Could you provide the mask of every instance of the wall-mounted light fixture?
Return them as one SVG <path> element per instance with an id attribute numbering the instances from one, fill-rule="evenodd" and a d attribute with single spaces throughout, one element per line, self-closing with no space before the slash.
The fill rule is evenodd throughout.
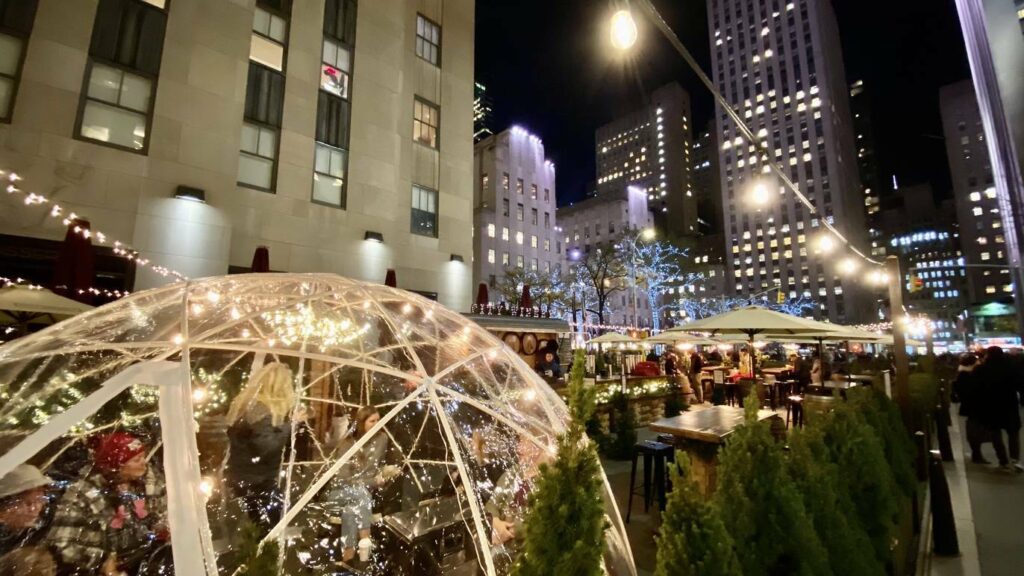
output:
<path id="1" fill-rule="evenodd" d="M 180 185 L 176 189 L 174 196 L 176 198 L 205 203 L 205 191 L 201 189 Z"/>
<path id="2" fill-rule="evenodd" d="M 383 234 L 378 232 L 372 231 L 366 231 L 364 236 L 364 240 L 371 240 L 380 243 L 384 243 L 384 238 Z"/>
<path id="3" fill-rule="evenodd" d="M 462 255 L 458 254 L 451 254 L 450 259 L 451 262 L 458 262 L 463 263 L 464 259 Z"/>

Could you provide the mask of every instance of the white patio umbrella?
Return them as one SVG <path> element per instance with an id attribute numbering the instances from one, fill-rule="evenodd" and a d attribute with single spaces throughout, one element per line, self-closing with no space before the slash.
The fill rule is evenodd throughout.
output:
<path id="1" fill-rule="evenodd" d="M 829 333 L 834 327 L 829 325 L 770 310 L 762 307 L 750 306 L 693 322 L 669 331 L 708 332 L 714 336 L 742 334 L 746 336 L 752 349 L 756 338 L 761 335 L 782 336 L 802 336 Z"/>
<path id="2" fill-rule="evenodd" d="M 93 309 L 91 306 L 56 294 L 47 289 L 18 285 L 12 285 L 0 289 L 0 324 L 14 324 L 18 325 L 39 324 L 51 324 Z"/>
<path id="3" fill-rule="evenodd" d="M 895 346 L 893 334 L 888 334 L 881 336 L 871 343 L 887 346 Z M 925 342 L 909 338 L 905 338 L 905 345 L 910 346 L 919 347 L 926 346 Z"/>
<path id="4" fill-rule="evenodd" d="M 615 332 L 609 332 L 596 338 L 589 340 L 589 344 L 634 344 L 639 343 L 642 341 L 635 338 Z"/>
<path id="5" fill-rule="evenodd" d="M 666 331 L 650 337 L 642 341 L 645 343 L 655 345 L 655 344 L 668 345 L 688 344 L 695 345 L 715 345 L 719 343 L 709 338 L 694 335 L 681 332 L 670 331 Z"/>

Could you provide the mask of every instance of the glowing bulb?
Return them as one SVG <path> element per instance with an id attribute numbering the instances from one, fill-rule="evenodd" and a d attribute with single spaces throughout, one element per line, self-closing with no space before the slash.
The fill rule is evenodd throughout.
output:
<path id="1" fill-rule="evenodd" d="M 213 495 L 214 489 L 214 484 L 212 480 L 204 477 L 201 480 L 198 486 L 199 491 L 206 497 L 208 498 Z"/>
<path id="2" fill-rule="evenodd" d="M 184 342 L 183 337 L 181 334 L 177 334 L 172 338 L 172 342 L 176 345 L 180 345 Z"/>
<path id="3" fill-rule="evenodd" d="M 241 316 L 241 314 L 237 308 L 233 307 L 232 307 L 230 311 L 230 317 L 234 320 L 238 320 Z"/>
<path id="4" fill-rule="evenodd" d="M 526 390 L 523 395 L 523 399 L 529 402 L 533 402 L 536 398 L 536 391 L 532 388 Z"/>
<path id="5" fill-rule="evenodd" d="M 859 264 L 857 260 L 851 257 L 847 257 L 840 262 L 838 266 L 841 273 L 845 275 L 851 275 L 857 271 Z"/>
<path id="6" fill-rule="evenodd" d="M 755 205 L 762 206 L 768 203 L 770 199 L 770 192 L 767 186 L 762 183 L 758 183 L 753 188 L 750 195 L 750 199 Z"/>
<path id="7" fill-rule="evenodd" d="M 824 253 L 828 253 L 832 251 L 835 247 L 835 240 L 831 235 L 826 233 L 821 236 L 818 241 L 817 245 L 820 252 Z"/>
<path id="8" fill-rule="evenodd" d="M 211 291 L 207 294 L 207 298 L 210 303 L 216 304 L 220 300 L 220 296 L 219 292 Z"/>
<path id="9" fill-rule="evenodd" d="M 614 14 L 611 20 L 611 41 L 613 46 L 620 50 L 626 50 L 632 47 L 635 43 L 638 37 L 638 32 L 636 24 L 631 14 L 628 10 L 620 10 Z"/>
<path id="10" fill-rule="evenodd" d="M 192 398 L 193 396 L 193 401 L 197 403 L 201 403 L 205 401 L 207 397 L 207 392 L 205 388 L 197 388 L 193 390 Z"/>

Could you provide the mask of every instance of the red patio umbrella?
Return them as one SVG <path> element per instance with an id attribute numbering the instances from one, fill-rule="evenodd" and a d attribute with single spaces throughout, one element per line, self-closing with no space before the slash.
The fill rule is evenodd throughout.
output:
<path id="1" fill-rule="evenodd" d="M 489 298 L 488 285 L 484 282 L 479 283 L 476 301 L 476 306 L 486 306 L 489 302 Z"/>
<path id="2" fill-rule="evenodd" d="M 87 291 L 95 283 L 95 257 L 92 245 L 87 233 L 90 229 L 90 224 L 87 220 L 77 219 L 69 224 L 64 240 L 59 250 L 55 264 L 53 279 L 53 291 L 58 294 L 86 304 L 93 304 L 93 294 Z"/>
<path id="3" fill-rule="evenodd" d="M 265 246 L 262 245 L 257 247 L 254 253 L 251 268 L 251 272 L 256 273 L 266 273 L 270 272 L 269 255 L 269 249 Z"/>
<path id="4" fill-rule="evenodd" d="M 532 299 L 530 293 L 530 286 L 525 284 L 524 285 L 522 294 L 519 303 L 519 309 L 528 309 L 533 308 L 533 304 Z"/>

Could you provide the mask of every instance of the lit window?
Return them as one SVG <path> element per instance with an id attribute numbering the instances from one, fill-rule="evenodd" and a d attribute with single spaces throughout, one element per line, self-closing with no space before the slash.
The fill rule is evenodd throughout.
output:
<path id="1" fill-rule="evenodd" d="M 488 255 L 487 257 L 488 263 L 493 264 L 495 263 L 495 250 L 492 249 L 488 249 Z"/>
<path id="2" fill-rule="evenodd" d="M 316 142 L 315 147 L 313 201 L 342 207 L 346 204 L 344 194 L 345 188 L 345 180 L 347 164 L 347 151 Z"/>
<path id="3" fill-rule="evenodd" d="M 990 252 L 982 252 L 980 255 L 980 259 L 984 261 L 987 261 L 991 259 L 991 257 Z"/>
<path id="4" fill-rule="evenodd" d="M 412 186 L 412 194 L 411 233 L 419 235 L 433 237 L 438 237 L 437 211 L 438 195 L 437 191 L 414 185 Z"/>
<path id="5" fill-rule="evenodd" d="M 487 223 L 487 233 L 488 237 L 493 238 L 495 237 L 495 233 L 496 229 L 495 225 L 493 223 L 489 223 L 488 225 Z"/>
<path id="6" fill-rule="evenodd" d="M 283 18 L 257 6 L 254 15 L 250 51 L 250 60 L 257 62 L 278 71 L 282 71 L 284 67 L 284 46 L 286 42 L 287 30 L 287 21 Z"/>
<path id="7" fill-rule="evenodd" d="M 510 236 L 509 233 L 509 228 L 507 227 L 503 227 L 502 230 L 502 240 L 504 241 L 508 241 Z"/>
<path id="8" fill-rule="evenodd" d="M 521 255 L 517 255 L 516 258 L 516 266 L 519 268 L 523 268 L 524 264 L 524 257 Z"/>
<path id="9" fill-rule="evenodd" d="M 325 38 L 323 44 L 321 79 L 321 89 L 346 99 L 349 99 L 349 88 L 351 69 L 351 52 L 333 40 Z"/>
<path id="10" fill-rule="evenodd" d="M 502 265 L 507 267 L 510 263 L 510 259 L 509 254 L 508 252 L 503 252 L 502 257 Z"/>
<path id="11" fill-rule="evenodd" d="M 971 192 L 969 196 L 970 200 L 974 202 L 977 202 L 981 200 L 981 193 L 979 192 Z"/>
<path id="12" fill-rule="evenodd" d="M 982 208 L 980 207 L 974 207 L 972 210 L 973 215 L 976 216 L 982 216 L 984 212 Z"/>
<path id="13" fill-rule="evenodd" d="M 417 19 L 416 48 L 416 52 L 417 56 L 436 66 L 440 64 L 440 53 L 441 31 L 438 25 L 418 14 Z"/>
<path id="14" fill-rule="evenodd" d="M 413 135 L 414 141 L 434 149 L 438 149 L 439 108 L 428 102 L 417 97 L 414 102 L 414 124 Z"/>
<path id="15" fill-rule="evenodd" d="M 96 140 L 140 151 L 145 147 L 147 132 L 147 116 L 150 111 L 152 85 L 149 79 L 113 67 L 93 62 L 91 67 L 80 128 L 80 135 L 85 138 Z"/>
<path id="16" fill-rule="evenodd" d="M 259 126 L 248 122 L 243 123 L 238 171 L 238 183 L 264 190 L 271 190 L 273 186 L 273 175 L 277 149 L 277 131 L 267 127 Z"/>
<path id="17" fill-rule="evenodd" d="M 537 248 L 538 246 L 538 237 L 535 235 L 531 235 L 531 247 L 533 248 Z"/>
<path id="18" fill-rule="evenodd" d="M 516 242 L 517 244 L 522 245 L 524 240 L 524 235 L 522 231 L 517 231 L 515 236 Z"/>

